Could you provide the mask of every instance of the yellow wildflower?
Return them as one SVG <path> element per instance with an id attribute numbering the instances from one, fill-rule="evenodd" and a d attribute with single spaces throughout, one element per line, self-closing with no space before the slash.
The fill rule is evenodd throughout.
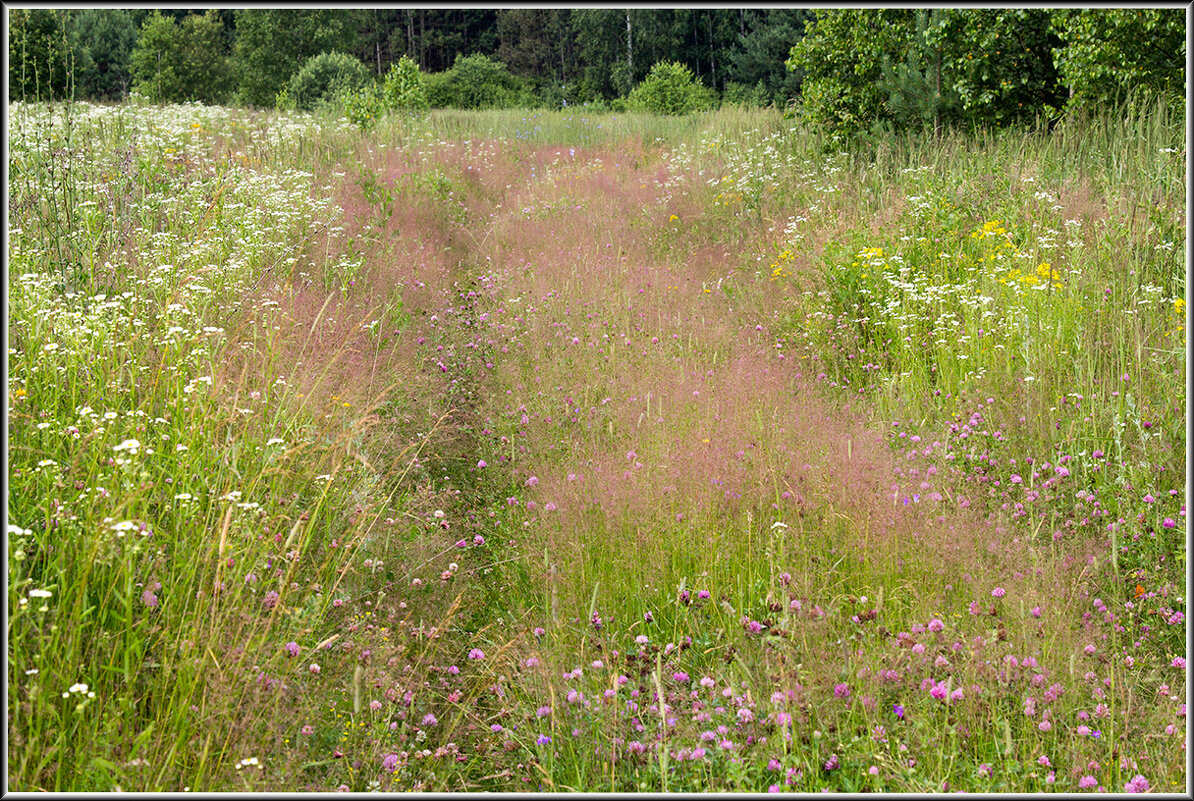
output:
<path id="1" fill-rule="evenodd" d="M 1039 265 L 1036 272 L 1039 277 L 1048 281 L 1052 281 L 1055 285 L 1059 286 L 1060 277 L 1058 273 L 1051 268 L 1051 264 L 1046 262 Z"/>

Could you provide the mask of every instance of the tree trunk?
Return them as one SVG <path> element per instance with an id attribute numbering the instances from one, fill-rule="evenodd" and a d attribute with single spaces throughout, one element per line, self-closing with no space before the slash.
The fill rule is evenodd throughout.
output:
<path id="1" fill-rule="evenodd" d="M 713 26 L 713 10 L 708 10 L 707 15 L 709 40 L 710 74 L 711 85 L 716 89 L 716 67 L 715 48 Z"/>
<path id="2" fill-rule="evenodd" d="M 632 33 L 629 9 L 626 9 L 625 14 L 627 34 L 627 57 L 629 76 L 631 83 L 633 83 L 633 69 L 632 46 Z"/>
<path id="3" fill-rule="evenodd" d="M 934 107 L 935 121 L 935 136 L 940 139 L 942 131 L 941 109 L 942 95 L 942 51 L 939 46 L 936 50 L 936 61 L 935 90 L 936 94 Z"/>

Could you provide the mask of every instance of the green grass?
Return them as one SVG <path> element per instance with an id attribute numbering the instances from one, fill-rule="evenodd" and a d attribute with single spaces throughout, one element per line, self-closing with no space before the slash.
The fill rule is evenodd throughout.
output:
<path id="1" fill-rule="evenodd" d="M 358 131 L 342 119 L 191 106 L 11 105 L 8 330 L 9 789 L 24 791 L 336 790 L 839 791 L 1119 792 L 1138 773 L 1157 791 L 1188 791 L 1185 757 L 1185 149 L 1182 122 L 1138 98 L 1116 114 L 1063 121 L 1057 130 L 899 138 L 842 152 L 780 112 L 734 109 L 680 118 L 564 111 L 438 112 Z"/>

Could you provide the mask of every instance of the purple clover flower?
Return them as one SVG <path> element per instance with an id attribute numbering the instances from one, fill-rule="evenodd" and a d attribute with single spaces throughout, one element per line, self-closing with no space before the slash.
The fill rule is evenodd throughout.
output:
<path id="1" fill-rule="evenodd" d="M 1129 781 L 1124 786 L 1125 792 L 1130 793 L 1144 793 L 1150 791 L 1150 783 L 1144 776 L 1137 774 Z"/>

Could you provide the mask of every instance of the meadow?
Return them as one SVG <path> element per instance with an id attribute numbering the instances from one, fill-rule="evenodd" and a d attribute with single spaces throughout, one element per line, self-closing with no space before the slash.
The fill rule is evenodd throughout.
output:
<path id="1" fill-rule="evenodd" d="M 1139 99 L 1107 116 L 1072 116 L 1050 132 L 1013 129 L 940 138 L 901 136 L 848 147 L 772 110 L 727 109 L 675 119 L 644 115 L 493 111 L 384 118 L 366 133 L 336 117 L 184 105 L 9 105 L 7 612 L 9 791 L 399 791 L 1189 792 L 1186 585 L 1186 152 L 1184 120 Z"/>

